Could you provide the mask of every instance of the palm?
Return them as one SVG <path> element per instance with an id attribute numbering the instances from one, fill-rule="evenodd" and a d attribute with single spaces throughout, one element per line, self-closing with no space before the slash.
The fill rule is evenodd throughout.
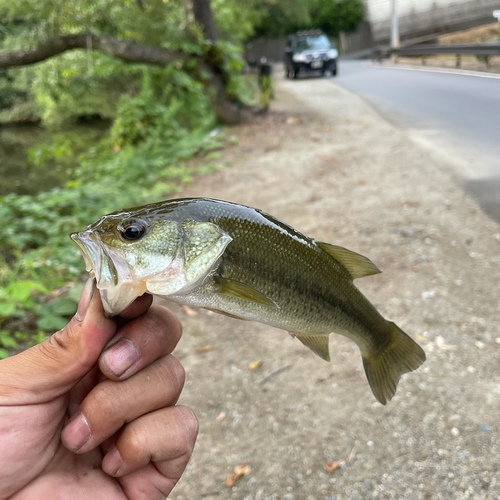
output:
<path id="1" fill-rule="evenodd" d="M 12 411 L 0 418 L 0 426 L 4 425 L 9 427 L 17 422 L 23 423 L 22 442 L 34 444 L 29 449 L 17 448 L 9 457 L 8 463 L 3 464 L 3 469 L 10 478 L 16 474 L 20 479 L 16 489 L 18 493 L 12 499 L 32 498 L 49 499 L 55 498 L 56 493 L 60 498 L 71 498 L 77 500 L 81 498 L 126 499 L 118 479 L 112 478 L 102 471 L 101 466 L 104 445 L 82 455 L 74 454 L 64 447 L 61 441 L 61 432 L 69 419 L 77 410 L 83 400 L 97 382 L 98 370 L 94 369 L 91 373 L 75 386 L 70 392 L 51 401 L 34 405 L 28 404 L 17 407 L 11 407 Z M 28 421 L 33 421 L 33 425 L 26 425 Z M 24 471 L 23 475 L 19 477 L 19 471 Z M 4 448 L 0 439 L 0 448 Z"/>

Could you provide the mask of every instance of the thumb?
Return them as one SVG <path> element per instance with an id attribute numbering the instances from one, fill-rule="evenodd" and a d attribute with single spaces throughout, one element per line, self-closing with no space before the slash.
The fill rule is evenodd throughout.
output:
<path id="1" fill-rule="evenodd" d="M 115 321 L 105 317 L 100 296 L 95 284 L 95 279 L 88 279 L 79 301 L 77 312 L 66 327 L 52 335 L 49 339 L 19 354 L 4 360 L 0 363 L 0 395 L 3 402 L 9 396 L 15 400 L 15 404 L 30 404 L 47 402 L 67 392 L 97 364 L 99 356 L 103 348 L 116 331 Z"/>

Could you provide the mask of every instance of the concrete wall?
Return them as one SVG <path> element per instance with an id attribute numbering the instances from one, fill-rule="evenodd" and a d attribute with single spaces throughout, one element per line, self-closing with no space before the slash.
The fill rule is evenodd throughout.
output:
<path id="1" fill-rule="evenodd" d="M 413 39 L 428 35 L 446 33 L 495 21 L 492 15 L 493 10 L 500 8 L 500 0 L 397 0 L 401 40 Z M 375 44 L 388 42 L 390 38 L 391 13 L 390 0 L 365 0 L 366 10 L 366 17 L 371 26 L 372 37 Z"/>

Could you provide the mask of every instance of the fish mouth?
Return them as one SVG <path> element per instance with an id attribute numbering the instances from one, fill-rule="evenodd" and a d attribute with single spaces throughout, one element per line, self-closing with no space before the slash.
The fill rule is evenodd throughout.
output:
<path id="1" fill-rule="evenodd" d="M 106 252 L 104 247 L 96 235 L 90 231 L 84 231 L 79 233 L 74 233 L 70 235 L 71 239 L 77 244 L 81 251 L 85 261 L 86 266 L 86 270 L 90 273 L 90 277 L 95 277 L 97 281 L 98 287 L 102 289 L 118 285 L 118 275 L 116 267 L 113 261 Z"/>
<path id="2" fill-rule="evenodd" d="M 95 277 L 106 316 L 111 317 L 117 315 L 129 306 L 135 299 L 146 291 L 146 285 L 141 282 L 135 282 L 126 263 L 119 253 L 108 248 L 101 241 L 98 235 L 89 230 L 78 233 L 74 233 L 69 236 L 79 247 L 86 263 L 86 268 L 91 278 Z"/>
<path id="3" fill-rule="evenodd" d="M 99 272 L 101 261 L 99 247 L 92 237 L 92 234 L 88 231 L 70 234 L 70 238 L 77 244 L 83 256 L 86 265 L 86 269 L 90 274 L 91 278 L 95 277 Z"/>

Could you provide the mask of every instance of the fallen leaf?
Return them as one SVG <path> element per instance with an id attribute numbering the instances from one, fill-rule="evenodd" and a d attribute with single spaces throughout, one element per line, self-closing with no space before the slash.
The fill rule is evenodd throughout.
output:
<path id="1" fill-rule="evenodd" d="M 414 334 L 415 339 L 419 341 L 419 342 L 424 344 L 428 344 L 429 340 L 426 338 L 418 334 Z"/>
<path id="2" fill-rule="evenodd" d="M 224 412 L 220 412 L 218 416 L 214 419 L 217 421 L 220 421 L 224 419 L 226 417 L 226 413 Z"/>
<path id="3" fill-rule="evenodd" d="M 327 472 L 331 473 L 338 469 L 340 467 L 341 463 L 340 461 L 329 461 L 331 462 L 326 462 L 323 466 L 324 470 Z"/>
<path id="4" fill-rule="evenodd" d="M 251 468 L 248 462 L 243 462 L 235 467 L 234 472 L 236 475 L 240 476 L 240 477 L 248 474 L 251 472 Z"/>
<path id="5" fill-rule="evenodd" d="M 228 487 L 232 487 L 239 478 L 236 474 L 232 474 L 232 475 L 227 477 L 225 483 L 227 488 Z"/>
<path id="6" fill-rule="evenodd" d="M 198 312 L 185 305 L 183 305 L 184 313 L 185 311 L 186 315 L 191 317 L 199 315 L 198 314 Z"/>
<path id="7" fill-rule="evenodd" d="M 247 461 L 241 463 L 234 468 L 234 473 L 226 478 L 226 482 L 225 483 L 227 487 L 232 487 L 238 479 L 239 479 L 245 475 L 249 474 L 251 472 L 251 468 L 248 463 Z"/>
<path id="8" fill-rule="evenodd" d="M 196 352 L 201 353 L 205 353 L 210 351 L 214 348 L 210 345 L 206 345 L 206 346 L 201 347 L 197 349 L 196 348 Z"/>
<path id="9" fill-rule="evenodd" d="M 254 360 L 256 361 L 252 361 L 249 365 L 249 369 L 251 370 L 255 370 L 261 366 L 262 365 L 262 361 L 260 360 Z"/>

